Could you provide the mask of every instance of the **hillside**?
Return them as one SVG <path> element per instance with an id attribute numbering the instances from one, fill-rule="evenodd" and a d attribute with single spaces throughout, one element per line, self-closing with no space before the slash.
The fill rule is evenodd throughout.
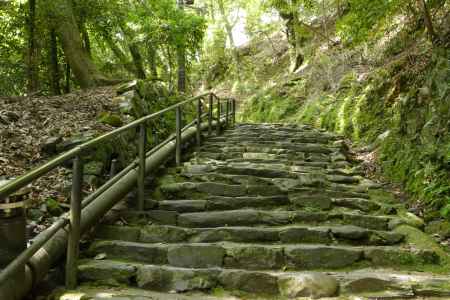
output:
<path id="1" fill-rule="evenodd" d="M 285 35 L 276 33 L 268 37 L 259 37 L 239 49 L 243 65 L 239 86 L 226 75 L 217 81 L 217 89 L 233 89 L 241 101 L 240 120 L 246 122 L 279 122 L 311 124 L 344 135 L 351 140 L 359 158 L 365 160 L 368 171 L 375 178 L 392 183 L 408 194 L 401 197 L 408 202 L 410 211 L 430 221 L 450 215 L 450 52 L 450 19 L 447 13 L 437 17 L 442 39 L 437 47 L 430 42 L 425 31 L 411 28 L 410 24 L 389 24 L 389 35 L 375 33 L 367 42 L 359 45 L 347 44 L 336 34 L 325 39 L 325 33 L 306 38 L 302 48 L 305 60 L 295 72 L 290 72 L 289 45 Z M 323 28 L 318 26 L 315 31 L 319 31 Z"/>

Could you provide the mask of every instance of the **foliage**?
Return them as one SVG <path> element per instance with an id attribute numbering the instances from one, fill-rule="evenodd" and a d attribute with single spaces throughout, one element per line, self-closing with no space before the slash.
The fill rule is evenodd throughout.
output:
<path id="1" fill-rule="evenodd" d="M 379 32 L 373 28 L 384 24 L 382 23 L 389 23 L 401 5 L 403 5 L 408 1 L 396 0 L 348 0 L 349 11 L 343 18 L 338 21 L 337 32 L 346 42 L 357 44 L 367 40 L 372 35 Z"/>
<path id="2" fill-rule="evenodd" d="M 272 122 L 294 122 L 309 123 L 347 136 L 360 145 L 368 145 L 368 149 L 374 149 L 384 176 L 397 183 L 402 183 L 417 205 L 424 208 L 424 214 L 436 217 L 436 210 L 450 219 L 450 126 L 450 85 L 450 52 L 444 47 L 438 47 L 430 42 L 425 34 L 421 12 L 414 2 L 406 1 L 356 1 L 351 0 L 343 13 L 336 16 L 337 25 L 335 34 L 340 36 L 344 43 L 338 47 L 325 47 L 323 42 L 310 41 L 301 48 L 307 56 L 301 75 L 292 75 L 270 87 L 265 87 L 265 82 L 260 82 L 260 92 L 246 101 L 241 116 L 243 121 Z M 445 17 L 444 6 L 428 1 L 429 8 L 436 8 L 432 15 Z M 442 42 L 448 29 L 436 24 L 446 24 L 444 19 L 435 21 L 436 31 L 441 33 Z M 285 63 L 283 72 L 288 67 Z"/>
<path id="3" fill-rule="evenodd" d="M 14 1 L 11 3 L 0 5 L 0 94 L 19 94 L 23 92 L 26 84 L 25 66 L 25 54 L 26 44 L 24 35 L 19 28 L 23 27 L 25 22 L 25 17 L 23 13 L 23 6 Z"/>
<path id="4" fill-rule="evenodd" d="M 140 1 L 116 0 L 104 0 L 98 1 L 89 0 L 85 1 L 75 1 L 71 3 L 78 28 L 82 37 L 83 46 L 99 69 L 115 78 L 128 78 L 136 76 L 136 70 L 141 64 L 145 74 L 167 82 L 174 82 L 177 75 L 173 70 L 177 68 L 177 61 L 173 59 L 177 48 L 184 47 L 186 51 L 188 66 L 197 59 L 206 28 L 205 19 L 192 10 L 182 10 L 176 6 L 176 1 L 168 0 L 161 1 L 151 0 Z M 0 39 L 0 82 L 2 95 L 20 95 L 26 93 L 28 61 L 25 59 L 28 51 L 29 25 L 30 20 L 28 3 L 24 1 L 20 4 L 14 0 L 0 5 L 0 24 L 1 28 Z M 39 36 L 37 50 L 39 58 L 39 78 L 42 88 L 40 92 L 45 94 L 50 93 L 50 62 L 50 46 L 48 42 L 51 28 L 56 25 L 53 18 L 55 10 L 51 9 L 52 5 L 63 5 L 67 2 L 37 1 L 36 16 L 34 27 L 35 35 Z M 63 78 L 63 68 L 67 60 L 61 46 L 61 36 L 58 40 L 58 56 L 57 60 L 61 83 L 74 78 Z"/>

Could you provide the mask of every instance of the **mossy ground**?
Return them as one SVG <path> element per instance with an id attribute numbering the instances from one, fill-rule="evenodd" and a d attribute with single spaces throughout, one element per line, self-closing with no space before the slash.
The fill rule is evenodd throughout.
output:
<path id="1" fill-rule="evenodd" d="M 252 62 L 256 67 L 248 69 L 242 84 L 251 89 L 241 89 L 241 97 L 246 98 L 241 105 L 239 119 L 244 122 L 271 122 L 306 123 L 345 135 L 358 146 L 370 149 L 376 157 L 383 176 L 393 182 L 401 184 L 412 197 L 408 205 L 422 208 L 422 212 L 427 220 L 450 214 L 450 84 L 450 51 L 444 48 L 434 47 L 427 41 L 424 33 L 416 33 L 413 40 L 405 40 L 405 35 L 395 36 L 383 46 L 374 46 L 369 50 L 361 48 L 326 47 L 322 44 L 309 45 L 304 66 L 295 74 L 289 74 L 287 53 L 276 63 L 279 67 L 267 67 L 263 62 L 271 57 Z M 257 43 L 252 51 L 258 53 Z M 411 45 L 402 47 L 398 45 Z"/>

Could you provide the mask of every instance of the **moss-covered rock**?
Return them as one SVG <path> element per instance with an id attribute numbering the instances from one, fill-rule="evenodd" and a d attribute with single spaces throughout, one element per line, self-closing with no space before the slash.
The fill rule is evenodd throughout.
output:
<path id="1" fill-rule="evenodd" d="M 109 112 L 101 112 L 99 116 L 99 122 L 105 124 L 109 125 L 113 127 L 120 127 L 124 125 L 124 123 L 120 115 Z"/>

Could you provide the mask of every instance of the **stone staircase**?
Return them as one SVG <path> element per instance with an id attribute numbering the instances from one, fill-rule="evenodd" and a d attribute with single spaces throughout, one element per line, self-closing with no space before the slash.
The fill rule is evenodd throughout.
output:
<path id="1" fill-rule="evenodd" d="M 450 281 L 447 277 L 414 271 L 439 265 L 439 257 L 433 250 L 420 248 L 405 241 L 405 236 L 393 229 L 406 221 L 396 215 L 395 205 L 384 199 L 381 187 L 364 177 L 359 167 L 348 160 L 345 145 L 337 136 L 307 126 L 267 124 L 241 124 L 232 129 L 226 130 L 222 136 L 208 138 L 197 152 L 192 153 L 183 167 L 167 169 L 155 179 L 149 178 L 145 211 L 123 210 L 113 219 L 100 225 L 95 232 L 95 238 L 84 253 L 79 266 L 79 279 L 84 285 L 80 289 L 88 299 L 101 299 L 99 290 L 115 299 L 284 299 L 302 297 L 339 297 L 343 299 L 404 299 L 414 297 L 449 296 Z"/>

